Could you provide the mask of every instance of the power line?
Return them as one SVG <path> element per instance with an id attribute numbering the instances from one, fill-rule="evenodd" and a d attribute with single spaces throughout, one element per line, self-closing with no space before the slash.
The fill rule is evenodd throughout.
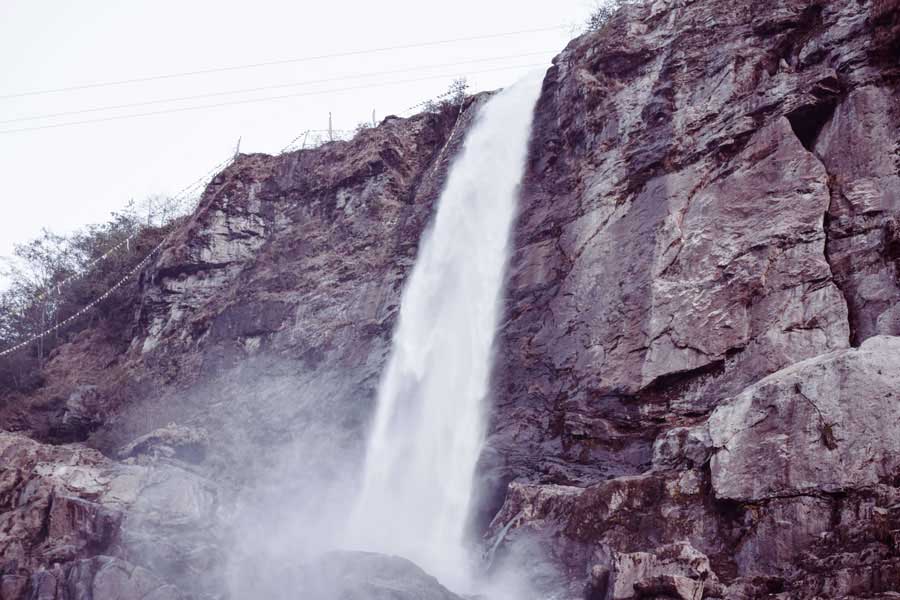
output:
<path id="1" fill-rule="evenodd" d="M 248 64 L 220 67 L 113 81 L 93 83 L 0 95 L 0 100 L 80 90 L 115 86 L 225 72 L 260 68 L 265 67 L 363 55 L 401 50 L 444 45 L 463 42 L 506 37 L 565 29 L 568 25 L 556 25 L 556 26 L 463 37 L 424 42 L 349 51 Z"/>
<path id="2" fill-rule="evenodd" d="M 1 120 L 0 124 L 12 123 L 45 119 L 64 116 L 129 108 L 205 98 L 303 86 L 372 77 L 412 72 L 423 70 L 457 66 L 499 60 L 530 57 L 549 54 L 549 49 L 548 51 L 490 57 L 432 65 L 422 65 L 414 67 L 369 73 L 361 73 L 353 75 L 281 84 L 216 92 L 169 98 L 98 107 Z"/>
<path id="3" fill-rule="evenodd" d="M 0 135 L 46 129 L 136 118 L 165 114 L 209 109 L 227 106 L 264 102 L 308 96 L 320 95 L 368 89 L 393 85 L 398 85 L 436 79 L 441 79 L 459 74 L 460 73 L 429 76 L 383 83 L 357 86 L 336 89 L 307 92 L 240 100 L 195 106 L 177 108 L 84 120 L 14 129 L 0 130 Z M 523 64 L 472 71 L 467 74 L 475 74 L 523 68 L 536 68 L 546 65 L 539 63 Z"/>

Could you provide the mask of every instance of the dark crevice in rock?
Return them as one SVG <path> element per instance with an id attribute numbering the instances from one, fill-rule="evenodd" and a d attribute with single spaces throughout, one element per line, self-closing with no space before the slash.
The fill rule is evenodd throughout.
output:
<path id="1" fill-rule="evenodd" d="M 638 395 L 639 403 L 646 404 L 656 402 L 668 406 L 671 411 L 671 403 L 683 397 L 688 390 L 707 380 L 719 378 L 725 375 L 728 362 L 743 352 L 744 347 L 728 349 L 724 358 L 713 361 L 706 365 L 691 370 L 675 373 L 670 373 L 659 377 L 645 387 Z M 701 418 L 708 415 L 716 403 L 709 405 L 698 406 L 696 411 L 679 413 L 679 416 L 687 418 Z"/>
<path id="2" fill-rule="evenodd" d="M 886 261 L 894 264 L 898 283 L 900 283 L 900 218 L 896 217 L 891 217 L 886 219 L 883 225 L 883 233 L 884 237 L 883 248 L 883 254 Z"/>
<path id="3" fill-rule="evenodd" d="M 859 338 L 858 329 L 855 324 L 858 320 L 855 316 L 854 304 L 841 278 L 835 277 L 834 254 L 832 250 L 834 241 L 838 238 L 834 221 L 831 217 L 830 209 L 825 212 L 823 227 L 825 234 L 825 246 L 824 251 L 825 259 L 829 266 L 833 279 L 835 285 L 841 293 L 847 309 L 848 317 L 848 326 L 850 334 L 850 343 L 852 347 L 858 347 L 861 342 Z M 836 191 L 829 175 L 829 188 L 831 196 L 831 202 L 833 204 Z"/>
<path id="4" fill-rule="evenodd" d="M 803 146 L 819 161 L 827 175 L 826 181 L 829 193 L 829 201 L 823 215 L 823 231 L 825 235 L 824 258 L 829 267 L 832 281 L 840 292 L 847 310 L 848 327 L 851 346 L 858 347 L 861 341 L 856 324 L 858 320 L 854 304 L 844 282 L 835 268 L 835 261 L 833 246 L 835 240 L 853 235 L 842 231 L 841 227 L 832 219 L 832 211 L 840 193 L 834 176 L 820 156 L 814 150 L 816 142 L 826 124 L 832 119 L 839 102 L 839 96 L 835 95 L 819 104 L 802 107 L 787 116 L 793 131 Z"/>
<path id="5" fill-rule="evenodd" d="M 829 450 L 833 450 L 837 448 L 837 441 L 833 430 L 834 424 L 827 421 L 821 410 L 815 402 L 808 396 L 804 393 L 802 383 L 796 382 L 795 388 L 796 393 L 808 403 L 816 412 L 819 418 L 819 423 L 821 434 L 821 441 Z"/>
<path id="6" fill-rule="evenodd" d="M 228 262 L 216 262 L 214 263 L 180 264 L 175 266 L 159 268 L 153 275 L 151 283 L 155 283 L 164 279 L 174 279 L 181 275 L 193 275 L 198 273 L 228 268 L 232 263 Z"/>
<path id="7" fill-rule="evenodd" d="M 833 98 L 820 103 L 801 107 L 787 115 L 788 119 L 795 134 L 806 150 L 812 152 L 816 142 L 823 128 L 833 115 L 837 105 L 837 100 Z"/>

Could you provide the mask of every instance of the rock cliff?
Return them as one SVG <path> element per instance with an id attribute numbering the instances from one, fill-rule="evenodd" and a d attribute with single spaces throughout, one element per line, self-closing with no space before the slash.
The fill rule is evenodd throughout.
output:
<path id="1" fill-rule="evenodd" d="M 593 572 L 592 598 L 626 598 L 669 594 L 692 599 L 695 587 L 711 597 L 749 597 L 782 592 L 791 597 L 873 596 L 897 589 L 897 377 L 900 365 L 897 321 L 898 265 L 894 248 L 900 209 L 900 101 L 897 58 L 899 5 L 894 2 L 711 2 L 647 2 L 621 11 L 600 32 L 574 40 L 549 70 L 539 108 L 514 255 L 496 381 L 494 423 L 483 465 L 483 510 L 492 546 L 514 545 L 516 538 L 538 537 L 569 574 Z"/>
<path id="2" fill-rule="evenodd" d="M 499 336 L 488 440 L 480 464 L 472 533 L 484 548 L 488 571 L 524 565 L 538 594 L 563 598 L 878 598 L 900 594 L 900 5 L 896 0 L 791 0 L 781 1 L 650 0 L 624 7 L 602 28 L 573 40 L 548 69 L 536 115 Z M 397 314 L 400 293 L 448 167 L 483 97 L 475 96 L 464 105 L 405 119 L 391 118 L 351 140 L 278 156 L 242 155 L 209 185 L 199 207 L 141 278 L 131 331 L 111 333 L 98 326 L 54 353 L 39 390 L 0 403 L 0 600 L 213 598 L 289 587 L 291 578 L 264 578 L 257 566 L 282 555 L 234 551 L 259 536 L 278 549 L 285 538 L 311 538 L 330 521 L 291 523 L 278 499 L 302 506 L 312 485 L 329 491 L 315 500 L 339 515 L 360 446 Z M 409 564 L 395 569 L 411 574 L 404 593 L 449 594 Z M 254 511 L 273 513 L 271 531 L 236 527 Z M 352 581 L 380 558 L 339 571 Z"/>

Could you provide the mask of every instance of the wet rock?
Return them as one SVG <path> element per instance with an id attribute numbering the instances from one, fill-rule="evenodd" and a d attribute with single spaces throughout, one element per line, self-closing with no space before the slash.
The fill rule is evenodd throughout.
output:
<path id="1" fill-rule="evenodd" d="M 586 488 L 512 483 L 504 506 L 491 525 L 485 545 L 492 548 L 499 562 L 506 553 L 517 556 L 517 545 L 537 543 L 543 550 L 542 560 L 563 576 L 564 584 L 551 592 L 577 594 L 585 582 L 585 573 L 593 573 L 590 585 L 597 590 L 603 569 L 612 574 L 618 556 L 652 552 L 661 545 L 685 542 L 693 545 L 702 553 L 716 554 L 722 552 L 732 535 L 721 522 L 716 510 L 703 499 L 709 482 L 702 471 L 689 470 L 668 474 L 652 474 L 618 478 Z M 607 577 L 608 584 L 614 580 Z"/>
<path id="2" fill-rule="evenodd" d="M 51 570 L 38 571 L 32 578 L 31 585 L 32 593 L 28 600 L 85 600 L 89 599 L 102 600 L 180 600 L 185 597 L 173 586 L 166 584 L 146 570 L 119 559 L 106 556 L 100 556 L 89 559 L 85 559 L 64 565 L 57 565 Z"/>
<path id="3" fill-rule="evenodd" d="M 176 598 L 159 581 L 160 575 L 200 588 L 209 582 L 190 571 L 201 563 L 211 575 L 215 573 L 214 565 L 221 563 L 221 552 L 212 563 L 201 556 L 201 549 L 215 545 L 217 493 L 216 485 L 174 465 L 159 462 L 151 466 L 121 465 L 82 445 L 53 446 L 42 444 L 19 434 L 0 432 L 0 576 L 5 590 L 3 600 L 26 598 L 70 599 L 81 598 L 75 590 L 93 589 L 110 591 L 94 598 L 142 598 L 152 592 L 162 598 Z M 137 557 L 155 572 L 136 565 L 123 567 L 119 557 Z M 123 555 L 92 562 L 92 557 L 106 553 Z M 138 589 L 116 596 L 116 589 L 133 589 Z M 49 568 L 53 565 L 63 565 L 62 570 Z"/>
<path id="4" fill-rule="evenodd" d="M 309 597 L 319 600 L 462 600 L 459 596 L 446 589 L 434 578 L 406 559 L 369 553 L 353 552 L 337 552 L 326 555 L 307 567 L 306 574 L 308 587 L 304 591 Z"/>
<path id="5" fill-rule="evenodd" d="M 66 399 L 63 410 L 58 422 L 52 424 L 49 435 L 53 440 L 67 442 L 85 440 L 92 431 L 104 423 L 106 418 L 106 400 L 96 386 L 83 386 L 78 387 Z"/>
<path id="6" fill-rule="evenodd" d="M 108 463 L 99 453 L 84 448 L 45 446 L 22 436 L 0 432 L 0 539 L 0 562 L 13 562 L 16 566 L 12 575 L 19 575 L 48 562 L 70 560 L 111 542 L 121 516 L 115 507 L 104 507 L 95 501 L 102 492 L 106 481 L 101 469 Z"/>
<path id="7" fill-rule="evenodd" d="M 403 558 L 366 552 L 334 551 L 320 556 L 303 565 L 292 567 L 283 565 L 274 570 L 275 577 L 259 577 L 252 580 L 241 582 L 233 592 L 240 597 L 258 596 L 280 600 L 286 600 L 300 597 L 311 600 L 463 600 L 451 592 L 412 562 Z"/>
<path id="8" fill-rule="evenodd" d="M 124 447 L 119 452 L 119 457 L 125 459 L 142 455 L 157 457 L 173 458 L 193 463 L 203 461 L 208 443 L 208 434 L 205 430 L 171 423 L 165 427 L 158 429 L 139 437 Z"/>
<path id="9" fill-rule="evenodd" d="M 894 540 L 900 529 L 900 490 L 897 486 L 897 422 L 883 416 L 895 413 L 900 391 L 898 376 L 900 337 L 872 337 L 858 349 L 839 350 L 792 366 L 768 377 L 722 405 L 700 426 L 673 428 L 657 438 L 653 469 L 643 475 L 617 478 L 585 488 L 511 482 L 504 505 L 490 527 L 485 544 L 499 561 L 522 540 L 539 540 L 545 561 L 572 581 L 586 571 L 599 598 L 614 588 L 615 573 L 638 573 L 638 581 L 623 576 L 616 594 L 689 593 L 693 584 L 678 577 L 698 580 L 678 571 L 647 574 L 621 557 L 638 557 L 642 566 L 661 546 L 686 542 L 707 557 L 721 584 L 704 583 L 706 596 L 755 598 L 788 590 L 799 597 L 869 596 L 896 589 L 891 569 L 899 559 Z M 595 548 L 593 557 L 585 555 L 584 548 Z M 797 394 L 797 381 L 807 398 Z"/>
<path id="10" fill-rule="evenodd" d="M 659 436 L 653 446 L 653 466 L 659 468 L 698 468 L 706 464 L 711 455 L 712 441 L 707 427 L 677 427 L 669 430 Z"/>

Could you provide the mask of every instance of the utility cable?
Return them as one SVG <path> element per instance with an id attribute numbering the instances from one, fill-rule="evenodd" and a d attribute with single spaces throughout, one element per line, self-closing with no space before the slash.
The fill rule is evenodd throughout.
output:
<path id="1" fill-rule="evenodd" d="M 555 25 L 555 26 L 447 39 L 349 51 L 248 64 L 219 67 L 198 70 L 103 82 L 85 84 L 0 95 L 0 100 L 80 90 L 115 86 L 217 73 L 260 68 L 264 67 L 357 56 L 401 50 L 430 47 L 472 41 L 507 37 L 566 29 L 568 25 Z"/>
<path id="2" fill-rule="evenodd" d="M 436 75 L 370 85 L 365 85 L 318 91 L 287 94 L 260 98 L 246 99 L 210 104 L 153 111 L 131 114 L 36 126 L 13 129 L 0 130 L 0 135 L 46 129 L 63 127 L 143 117 L 174 113 L 202 110 L 227 106 L 257 103 L 308 96 L 322 95 L 412 83 L 449 77 L 455 74 Z M 533 63 L 522 65 L 515 65 L 472 71 L 467 74 L 476 74 L 524 68 L 536 68 L 544 65 L 540 63 Z"/>
<path id="3" fill-rule="evenodd" d="M 167 98 L 67 111 L 31 116 L 0 120 L 0 124 L 46 119 L 72 115 L 113 110 L 215 97 L 303 86 L 396 74 L 413 72 L 424 70 L 458 66 L 484 62 L 489 62 L 517 58 L 524 58 L 550 54 L 550 50 L 542 52 L 536 52 L 492 57 L 432 65 L 422 65 L 414 67 L 369 73 L 361 73 L 352 75 L 272 85 L 207 93 L 186 96 Z"/>

